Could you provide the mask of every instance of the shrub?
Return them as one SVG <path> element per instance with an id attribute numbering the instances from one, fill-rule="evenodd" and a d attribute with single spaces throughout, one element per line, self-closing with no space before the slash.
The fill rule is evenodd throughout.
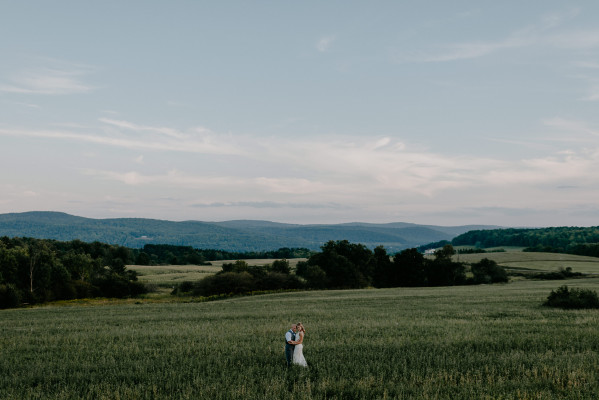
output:
<path id="1" fill-rule="evenodd" d="M 245 272 L 227 272 L 221 273 L 207 277 L 197 282 L 193 290 L 193 295 L 208 296 L 226 293 L 245 293 L 256 289 L 256 285 L 255 278 L 250 273 L 243 271 Z"/>
<path id="2" fill-rule="evenodd" d="M 305 271 L 303 276 L 306 280 L 307 286 L 312 288 L 319 289 L 325 288 L 327 284 L 327 277 L 325 271 L 317 265 L 308 265 Z"/>
<path id="3" fill-rule="evenodd" d="M 291 271 L 289 261 L 285 259 L 281 259 L 283 260 L 275 260 L 270 267 L 270 271 L 272 272 L 276 272 L 289 275 Z"/>
<path id="4" fill-rule="evenodd" d="M 175 287 L 171 293 L 173 295 L 179 295 L 192 292 L 194 288 L 194 283 L 190 281 L 184 281 L 175 286 Z"/>
<path id="5" fill-rule="evenodd" d="M 20 302 L 20 296 L 18 291 L 13 284 L 9 284 L 4 285 L 0 285 L 0 309 L 7 308 L 11 308 L 19 306 Z"/>
<path id="6" fill-rule="evenodd" d="M 474 283 L 489 283 L 506 282 L 508 281 L 508 277 L 507 273 L 504 268 L 500 266 L 493 260 L 489 260 L 488 258 L 484 258 L 478 262 L 471 265 L 471 271 L 474 276 Z"/>
<path id="7" fill-rule="evenodd" d="M 545 306 L 556 307 L 567 309 L 580 309 L 599 308 L 599 298 L 596 292 L 589 289 L 578 289 L 576 288 L 570 289 L 565 285 L 557 289 L 556 291 L 552 291 L 544 303 Z"/>
<path id="8" fill-rule="evenodd" d="M 95 282 L 99 290 L 99 295 L 107 297 L 122 298 L 130 296 L 136 296 L 142 294 L 147 293 L 147 289 L 141 282 L 135 281 L 130 281 L 127 277 L 113 273 L 111 273 Z"/>
<path id="9" fill-rule="evenodd" d="M 283 273 L 275 272 L 271 272 L 258 280 L 256 285 L 259 290 L 266 290 L 293 289 L 297 289 L 301 288 L 302 284 L 297 276 Z"/>
<path id="10" fill-rule="evenodd" d="M 77 280 L 72 282 L 72 284 L 75 289 L 77 298 L 87 298 L 96 297 L 99 295 L 98 288 L 94 286 L 90 283 L 86 281 Z"/>

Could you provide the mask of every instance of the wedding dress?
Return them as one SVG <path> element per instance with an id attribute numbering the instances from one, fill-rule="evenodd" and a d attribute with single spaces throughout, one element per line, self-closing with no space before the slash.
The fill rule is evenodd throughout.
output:
<path id="1" fill-rule="evenodd" d="M 307 363 L 303 355 L 303 344 L 297 344 L 299 345 L 295 345 L 293 356 L 293 363 L 304 367 L 307 367 Z"/>

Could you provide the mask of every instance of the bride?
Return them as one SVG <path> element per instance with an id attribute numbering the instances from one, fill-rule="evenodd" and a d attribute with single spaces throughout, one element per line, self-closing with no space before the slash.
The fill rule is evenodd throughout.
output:
<path id="1" fill-rule="evenodd" d="M 306 332 L 301 322 L 297 324 L 297 329 L 296 342 L 293 355 L 293 363 L 307 368 L 307 363 L 303 355 L 303 340 L 305 336 Z"/>

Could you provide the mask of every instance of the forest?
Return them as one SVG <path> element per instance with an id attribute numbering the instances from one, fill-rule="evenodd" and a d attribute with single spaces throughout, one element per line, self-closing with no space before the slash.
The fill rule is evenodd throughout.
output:
<path id="1" fill-rule="evenodd" d="M 523 229 L 514 229 L 472 230 L 456 237 L 450 242 L 454 246 L 473 246 L 479 248 L 484 248 L 502 246 L 512 246 L 525 247 L 524 251 L 550 252 L 599 257 L 599 227 L 551 227 L 549 228 Z"/>
<path id="2" fill-rule="evenodd" d="M 125 247 L 105 244 L 98 242 L 88 243 L 77 240 L 66 242 L 41 239 L 0 237 L 0 308 L 14 307 L 23 304 L 39 303 L 54 300 L 95 297 L 122 297 L 139 295 L 146 292 L 145 286 L 138 281 L 135 271 L 127 270 L 126 265 L 131 259 L 131 250 Z"/>

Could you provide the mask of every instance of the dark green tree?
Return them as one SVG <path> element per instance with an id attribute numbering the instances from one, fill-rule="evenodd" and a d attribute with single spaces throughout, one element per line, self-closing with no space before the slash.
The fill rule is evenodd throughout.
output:
<path id="1" fill-rule="evenodd" d="M 330 288 L 358 288 L 368 286 L 372 275 L 372 271 L 374 266 L 372 260 L 373 255 L 371 251 L 363 245 L 350 243 L 346 240 L 340 241 L 330 241 L 321 247 L 322 251 L 311 256 L 308 260 L 308 265 L 317 265 L 326 273 L 326 286 Z"/>
<path id="2" fill-rule="evenodd" d="M 452 261 L 452 256 L 456 253 L 452 245 L 445 245 L 442 249 L 435 251 L 435 260 L 426 260 L 425 265 L 425 270 L 428 286 L 447 286 L 464 284 L 466 280 L 465 273 L 465 267 L 463 263 Z"/>
<path id="3" fill-rule="evenodd" d="M 395 268 L 388 254 L 383 246 L 379 246 L 374 249 L 373 260 L 374 264 L 373 273 L 373 283 L 375 287 L 392 287 L 396 286 L 396 281 L 393 276 Z"/>
<path id="4" fill-rule="evenodd" d="M 391 278 L 395 286 L 426 286 L 427 280 L 425 270 L 425 258 L 421 253 L 414 248 L 406 249 L 395 255 L 393 262 L 393 273 L 391 274 Z"/>
<path id="5" fill-rule="evenodd" d="M 504 268 L 498 265 L 494 260 L 489 260 L 488 258 L 484 258 L 478 262 L 471 265 L 471 271 L 473 275 L 473 282 L 481 284 L 489 283 L 506 282 L 508 281 L 508 277 L 507 273 Z"/>
<path id="6" fill-rule="evenodd" d="M 270 271 L 289 275 L 291 272 L 291 270 L 289 262 L 287 259 L 283 259 L 279 260 L 274 260 L 270 267 Z"/>

